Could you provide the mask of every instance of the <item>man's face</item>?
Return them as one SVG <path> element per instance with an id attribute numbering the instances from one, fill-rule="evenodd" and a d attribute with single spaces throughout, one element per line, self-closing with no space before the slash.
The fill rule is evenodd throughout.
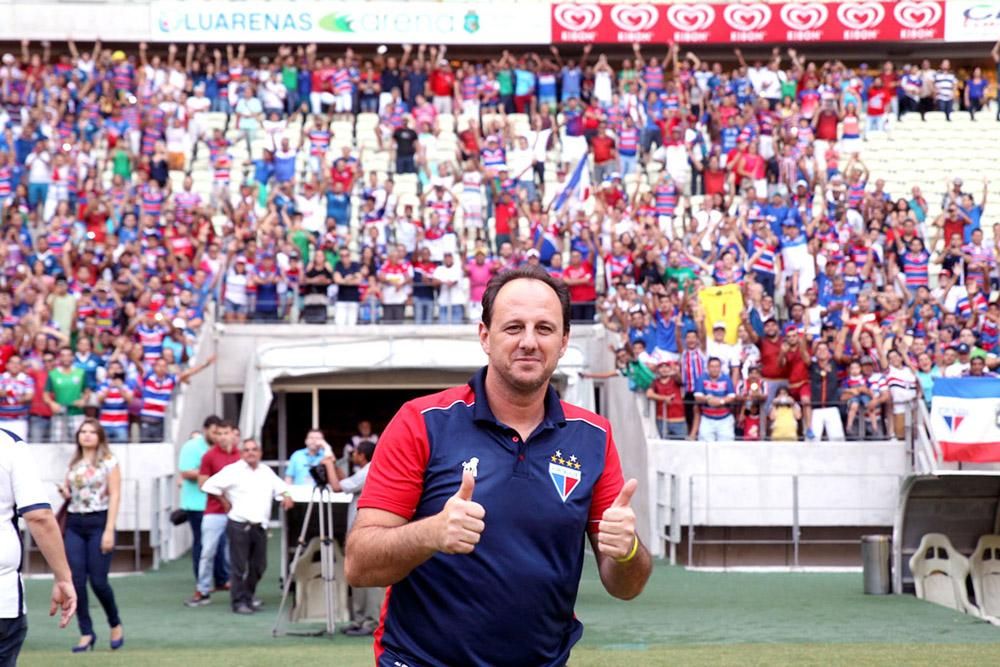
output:
<path id="1" fill-rule="evenodd" d="M 69 368 L 72 364 L 73 358 L 73 354 L 71 350 L 65 348 L 60 350 L 59 355 L 59 364 L 64 368 Z"/>
<path id="2" fill-rule="evenodd" d="M 253 468 L 256 468 L 260 461 L 261 457 L 261 452 L 260 447 L 254 440 L 248 440 L 241 444 L 241 456 L 243 461 Z"/>
<path id="3" fill-rule="evenodd" d="M 503 382 L 516 391 L 526 393 L 540 389 L 546 385 L 568 344 L 569 336 L 563 333 L 563 321 L 561 304 L 555 292 L 543 282 L 530 279 L 516 279 L 501 287 L 493 306 L 492 319 L 489 328 L 480 322 L 479 331 L 481 346 L 489 358 L 490 371 L 495 371 Z"/>
<path id="4" fill-rule="evenodd" d="M 322 434 L 318 431 L 310 431 L 306 438 L 305 443 L 308 450 L 311 454 L 315 454 L 323 444 L 324 438 Z"/>
<path id="5" fill-rule="evenodd" d="M 720 376 L 721 372 L 721 362 L 717 359 L 712 359 L 708 364 L 708 373 L 711 378 L 716 379 Z"/>
<path id="6" fill-rule="evenodd" d="M 217 426 L 214 430 L 215 438 L 214 442 L 224 448 L 229 448 L 232 444 L 232 428 L 221 426 Z"/>
<path id="7" fill-rule="evenodd" d="M 764 329 L 765 335 L 769 338 L 774 338 L 778 336 L 779 330 L 778 326 L 776 322 L 771 320 L 764 325 Z"/>

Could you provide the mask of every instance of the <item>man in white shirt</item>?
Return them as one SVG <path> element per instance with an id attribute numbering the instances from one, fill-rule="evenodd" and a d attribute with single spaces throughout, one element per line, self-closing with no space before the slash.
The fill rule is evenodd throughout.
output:
<path id="1" fill-rule="evenodd" d="M 256 587 L 266 568 L 267 526 L 271 513 L 272 498 L 281 501 L 286 511 L 294 504 L 288 492 L 288 485 L 267 466 L 261 464 L 261 447 L 253 438 L 243 440 L 240 448 L 242 460 L 227 466 L 206 480 L 201 489 L 206 493 L 219 496 L 228 507 L 226 533 L 230 548 L 231 602 L 233 612 L 242 615 L 252 614 L 262 605 L 255 595 Z"/>
<path id="2" fill-rule="evenodd" d="M 25 158 L 25 165 L 28 169 L 28 201 L 31 206 L 43 206 L 47 199 L 52 176 L 52 157 L 48 150 L 48 143 L 47 139 L 41 139 L 35 144 L 34 151 Z"/>
<path id="3" fill-rule="evenodd" d="M 27 622 L 23 583 L 20 574 L 23 549 L 15 512 L 24 519 L 28 529 L 54 574 L 54 582 L 51 596 L 50 615 L 61 609 L 60 627 L 65 627 L 75 613 L 77 600 L 60 530 L 50 506 L 48 496 L 36 472 L 29 448 L 24 440 L 0 430 L 0 665 L 15 665 L 27 631 Z"/>
<path id="4" fill-rule="evenodd" d="M 706 358 L 718 358 L 723 364 L 723 369 L 734 375 L 740 367 L 740 346 L 733 344 L 725 343 L 726 329 L 726 323 L 720 319 L 713 324 L 711 337 L 706 337 L 705 346 Z"/>
<path id="5" fill-rule="evenodd" d="M 431 278 L 438 289 L 439 322 L 443 324 L 461 324 L 463 320 L 464 297 L 462 284 L 463 272 L 462 266 L 454 261 L 453 252 L 446 251 L 443 256 L 443 264 L 435 268 Z"/>

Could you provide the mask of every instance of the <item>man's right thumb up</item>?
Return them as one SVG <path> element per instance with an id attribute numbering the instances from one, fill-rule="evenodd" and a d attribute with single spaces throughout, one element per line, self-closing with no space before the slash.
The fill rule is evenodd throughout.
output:
<path id="1" fill-rule="evenodd" d="M 472 473 L 464 470 L 461 485 L 457 493 L 455 494 L 460 500 L 471 501 L 475 485 L 475 479 Z"/>

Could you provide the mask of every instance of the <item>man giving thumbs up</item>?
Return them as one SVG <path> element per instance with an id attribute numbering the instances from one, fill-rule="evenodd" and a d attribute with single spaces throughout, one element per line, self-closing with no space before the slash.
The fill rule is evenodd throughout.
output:
<path id="1" fill-rule="evenodd" d="M 499 274 L 487 285 L 478 337 L 489 362 L 465 385 L 411 401 L 402 407 L 381 436 L 346 546 L 345 573 L 349 584 L 359 587 L 389 586 L 375 643 L 377 666 L 401 665 L 564 666 L 584 629 L 573 611 L 586 555 L 581 547 L 583 535 L 589 535 L 604 587 L 613 596 L 628 600 L 640 594 L 651 571 L 650 555 L 638 540 L 632 502 L 637 480 L 623 481 L 618 452 L 607 419 L 562 401 L 549 381 L 568 343 L 570 302 L 567 286 L 541 269 L 528 267 Z"/>
<path id="2" fill-rule="evenodd" d="M 449 554 L 470 554 L 479 542 L 485 527 L 484 519 L 485 511 L 481 505 L 472 501 L 475 480 L 471 472 L 464 471 L 459 491 L 447 501 L 443 511 L 435 517 L 440 523 L 438 530 L 441 540 L 437 551 Z"/>

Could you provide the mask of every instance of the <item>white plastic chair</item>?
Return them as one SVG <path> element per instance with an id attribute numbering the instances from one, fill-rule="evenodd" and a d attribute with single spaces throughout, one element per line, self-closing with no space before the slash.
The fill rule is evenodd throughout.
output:
<path id="1" fill-rule="evenodd" d="M 970 570 L 976 603 L 984 615 L 993 619 L 1000 619 L 1000 535 L 983 535 L 979 539 L 975 550 L 970 558 Z"/>
<path id="2" fill-rule="evenodd" d="M 294 565 L 291 575 L 295 584 L 295 604 L 291 612 L 291 622 L 322 622 L 326 620 L 324 583 L 322 579 L 321 563 L 318 559 L 320 543 L 319 538 L 312 538 Z M 337 595 L 336 608 L 337 622 L 346 622 L 350 620 L 346 585 L 336 585 Z M 343 554 L 339 546 L 334 542 L 335 560 L 335 576 L 338 584 L 344 581 L 343 566 Z"/>
<path id="3" fill-rule="evenodd" d="M 923 536 L 916 552 L 910 559 L 909 564 L 914 578 L 916 597 L 937 604 L 965 613 L 979 617 L 981 615 L 977 607 L 969 602 L 966 586 L 966 579 L 969 573 L 969 560 L 954 548 L 947 536 L 939 533 L 928 533 Z"/>

